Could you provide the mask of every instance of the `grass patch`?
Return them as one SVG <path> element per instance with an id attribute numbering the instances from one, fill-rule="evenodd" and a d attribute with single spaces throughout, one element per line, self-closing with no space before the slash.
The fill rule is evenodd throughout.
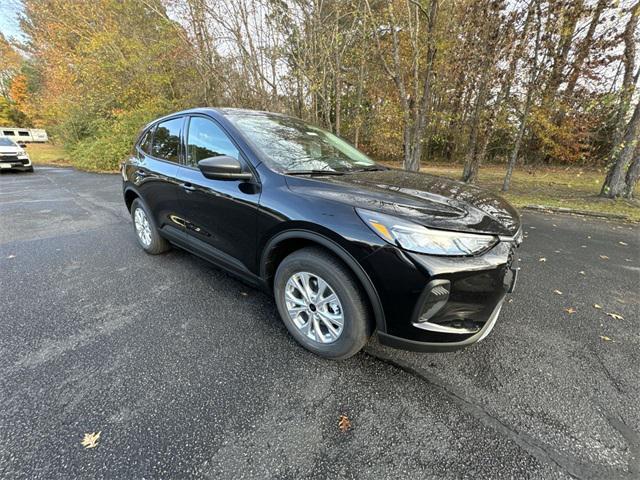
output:
<path id="1" fill-rule="evenodd" d="M 46 165 L 67 166 L 71 166 L 68 154 L 65 151 L 61 146 L 48 143 L 33 143 L 27 145 L 27 151 L 34 165 Z"/>
<path id="2" fill-rule="evenodd" d="M 510 201 L 516 208 L 531 205 L 540 205 L 546 207 L 560 207 L 597 213 L 606 213 L 622 215 L 633 221 L 640 222 L 640 204 L 639 200 L 605 199 L 598 197 L 605 174 L 604 170 L 587 169 L 575 167 L 548 167 L 524 168 L 514 171 L 509 192 L 501 192 L 505 171 L 505 165 L 485 165 L 480 168 L 478 185 L 499 194 Z M 420 171 L 459 180 L 462 173 L 462 166 L 440 165 L 425 165 Z"/>

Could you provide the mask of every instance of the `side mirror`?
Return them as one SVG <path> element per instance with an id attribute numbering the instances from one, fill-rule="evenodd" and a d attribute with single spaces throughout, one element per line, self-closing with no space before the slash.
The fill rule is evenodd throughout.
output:
<path id="1" fill-rule="evenodd" d="M 204 159 L 198 162 L 198 167 L 204 176 L 209 179 L 230 180 L 249 180 L 254 176 L 250 173 L 242 171 L 242 165 L 238 159 L 228 156 L 217 156 Z"/>
<path id="2" fill-rule="evenodd" d="M 24 149 L 26 149 L 27 148 L 27 144 L 23 142 L 18 142 L 18 146 Z"/>

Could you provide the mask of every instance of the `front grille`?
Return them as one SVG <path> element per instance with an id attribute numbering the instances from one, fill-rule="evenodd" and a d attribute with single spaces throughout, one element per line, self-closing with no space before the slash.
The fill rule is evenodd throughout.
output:
<path id="1" fill-rule="evenodd" d="M 13 163 L 18 162 L 22 163 L 18 158 L 16 155 L 0 155 L 0 162 L 11 162 Z"/>

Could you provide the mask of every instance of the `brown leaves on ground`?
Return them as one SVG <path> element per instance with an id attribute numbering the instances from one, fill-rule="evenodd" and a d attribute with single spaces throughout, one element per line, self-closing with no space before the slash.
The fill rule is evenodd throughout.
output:
<path id="1" fill-rule="evenodd" d="M 347 432 L 351 427 L 351 423 L 349 419 L 346 415 L 340 415 L 338 425 L 339 430 L 343 433 Z"/>
<path id="2" fill-rule="evenodd" d="M 84 434 L 84 437 L 82 441 L 81 440 L 81 445 L 85 447 L 85 449 L 95 448 L 97 446 L 101 433 L 101 431 L 97 432 Z"/>
<path id="3" fill-rule="evenodd" d="M 599 335 L 601 336 L 599 337 L 604 341 L 613 341 L 610 337 L 606 336 Z"/>
<path id="4" fill-rule="evenodd" d="M 564 311 L 569 314 L 573 314 L 576 313 L 577 310 L 573 307 L 567 307 L 569 308 L 565 308 Z"/>
<path id="5" fill-rule="evenodd" d="M 625 318 L 621 315 L 616 313 L 610 312 L 605 312 L 607 316 L 608 316 L 616 320 L 622 320 Z"/>
<path id="6" fill-rule="evenodd" d="M 610 258 L 606 255 L 600 255 L 600 258 L 604 260 L 608 260 Z"/>

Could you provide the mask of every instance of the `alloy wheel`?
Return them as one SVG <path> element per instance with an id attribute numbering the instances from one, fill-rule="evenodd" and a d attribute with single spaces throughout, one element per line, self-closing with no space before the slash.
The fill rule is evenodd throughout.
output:
<path id="1" fill-rule="evenodd" d="M 342 333 L 344 326 L 344 314 L 340 300 L 332 287 L 320 276 L 307 272 L 296 272 L 288 279 L 285 289 L 285 302 L 290 319 L 302 334 L 314 341 L 323 344 L 336 342 Z"/>
<path id="2" fill-rule="evenodd" d="M 142 208 L 136 208 L 134 215 L 134 223 L 136 232 L 140 240 L 144 247 L 150 247 L 152 239 L 151 230 L 151 226 L 148 219 L 146 214 Z"/>

